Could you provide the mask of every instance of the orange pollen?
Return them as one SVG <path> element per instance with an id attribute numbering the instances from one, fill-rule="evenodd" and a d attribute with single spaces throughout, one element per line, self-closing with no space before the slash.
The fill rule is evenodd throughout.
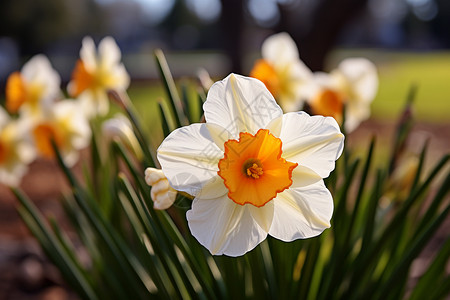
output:
<path id="1" fill-rule="evenodd" d="M 326 116 L 330 116 L 336 119 L 339 123 L 342 122 L 342 118 L 343 106 L 344 100 L 341 94 L 335 91 L 329 89 L 325 89 L 319 93 L 312 101 L 311 106 L 315 114 Z"/>
<path id="2" fill-rule="evenodd" d="M 278 75 L 273 66 L 264 59 L 259 59 L 261 60 L 257 60 L 253 68 L 250 73 L 251 77 L 258 79 L 264 83 L 267 89 L 271 92 L 274 97 L 278 97 L 277 96 L 280 90 L 280 80 Z"/>
<path id="3" fill-rule="evenodd" d="M 263 169 L 258 164 L 254 163 L 253 164 L 253 165 L 247 168 L 246 171 L 247 176 L 252 178 L 257 179 L 262 175 L 263 175 Z"/>
<path id="4" fill-rule="evenodd" d="M 292 171 L 298 164 L 287 161 L 281 157 L 282 153 L 282 141 L 274 136 L 266 129 L 261 129 L 254 135 L 247 133 L 240 133 L 239 140 L 228 140 L 224 145 L 225 154 L 218 164 L 219 169 L 218 174 L 224 181 L 224 183 L 228 190 L 228 196 L 231 200 L 240 205 L 251 204 L 257 207 L 261 207 L 274 198 L 281 192 L 288 188 L 292 185 Z"/>

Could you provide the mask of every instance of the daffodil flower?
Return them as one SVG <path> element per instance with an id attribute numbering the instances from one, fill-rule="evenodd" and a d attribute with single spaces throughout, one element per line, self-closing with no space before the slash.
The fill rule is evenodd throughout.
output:
<path id="1" fill-rule="evenodd" d="M 120 114 L 116 114 L 113 118 L 106 120 L 102 125 L 102 130 L 104 137 L 110 140 L 116 138 L 122 141 L 136 156 L 140 161 L 143 157 L 143 153 L 138 141 L 133 131 L 132 125 L 129 120 L 124 115 Z"/>
<path id="2" fill-rule="evenodd" d="M 271 36 L 266 39 L 262 46 L 262 59 L 258 60 L 251 71 L 250 76 L 258 79 L 263 82 L 285 112 L 290 112 L 299 110 L 303 106 L 302 87 L 312 78 L 312 73 L 308 67 L 300 60 L 297 46 L 288 33 L 280 33 Z"/>
<path id="3" fill-rule="evenodd" d="M 187 126 L 173 131 L 159 147 L 157 156 L 165 175 L 174 189 L 194 196 L 192 207 L 187 213 L 188 224 L 193 236 L 213 254 L 239 256 L 253 249 L 269 235 L 284 241 L 289 241 L 316 236 L 329 227 L 333 208 L 333 200 L 322 179 L 329 175 L 342 151 L 344 136 L 333 118 L 309 115 L 303 112 L 284 114 L 262 82 L 253 78 L 232 74 L 223 80 L 214 84 L 209 91 L 204 107 L 206 123 Z"/>
<path id="4" fill-rule="evenodd" d="M 52 144 L 52 139 L 60 152 L 65 162 L 69 167 L 75 164 L 79 157 L 79 150 L 88 146 L 90 141 L 91 131 L 85 115 L 78 103 L 72 100 L 63 100 L 54 104 L 52 108 L 41 118 L 35 122 L 32 129 L 32 133 L 37 150 L 40 155 L 45 158 L 51 159 L 55 157 Z"/>
<path id="5" fill-rule="evenodd" d="M 329 73 L 318 72 L 314 74 L 314 78 L 305 90 L 307 101 L 313 113 L 321 115 L 334 117 L 340 124 L 343 119 L 343 108 L 345 104 L 345 128 L 347 132 L 353 131 L 361 122 L 370 116 L 370 105 L 376 95 L 378 87 L 378 78 L 376 68 L 374 64 L 365 58 L 351 58 L 343 60 L 339 65 L 338 68 Z"/>
<path id="6" fill-rule="evenodd" d="M 154 208 L 158 210 L 164 210 L 170 207 L 174 202 L 176 198 L 177 191 L 172 188 L 169 183 L 162 170 L 154 168 L 147 168 L 145 171 L 145 180 L 148 185 L 152 186 L 151 193 L 151 197 L 154 203 Z"/>
<path id="7" fill-rule="evenodd" d="M 104 38 L 99 44 L 97 53 L 93 40 L 89 37 L 85 37 L 82 42 L 82 47 L 80 51 L 80 60 L 77 62 L 68 86 L 68 92 L 73 97 L 78 97 L 82 103 L 89 117 L 97 115 L 105 115 L 109 110 L 109 103 L 107 95 L 107 91 L 111 89 L 118 90 L 124 90 L 128 88 L 130 80 L 129 76 L 123 64 L 120 63 L 121 57 L 121 52 L 113 38 L 109 37 Z"/>
<path id="8" fill-rule="evenodd" d="M 28 169 L 28 164 L 32 162 L 36 155 L 30 139 L 29 139 L 27 122 L 23 119 L 15 120 L 11 120 L 7 113 L 0 106 L 0 183 L 1 183 L 11 186 L 17 186 L 20 182 L 22 178 L 26 173 Z"/>
<path id="9" fill-rule="evenodd" d="M 60 94 L 60 75 L 52 68 L 50 63 L 46 56 L 42 55 L 36 55 L 25 64 L 20 72 L 18 71 L 14 72 L 8 77 L 6 85 L 6 108 L 11 113 L 22 112 L 26 114 L 29 113 L 33 116 L 40 114 L 42 110 L 47 108 L 53 104 Z"/>

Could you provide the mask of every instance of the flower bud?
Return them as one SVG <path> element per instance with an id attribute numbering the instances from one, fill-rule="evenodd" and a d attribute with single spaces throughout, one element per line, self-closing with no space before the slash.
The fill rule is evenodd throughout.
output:
<path id="1" fill-rule="evenodd" d="M 129 120 L 124 116 L 119 114 L 114 117 L 108 120 L 103 123 L 102 128 L 103 134 L 108 138 L 112 139 L 115 137 L 119 138 L 125 145 L 130 150 L 134 153 L 140 161 L 143 157 L 143 153 L 138 141 L 133 131 L 132 126 Z"/>
<path id="2" fill-rule="evenodd" d="M 147 168 L 145 171 L 145 180 L 148 185 L 152 186 L 151 193 L 151 197 L 154 202 L 154 209 L 163 210 L 169 208 L 174 202 L 176 198 L 177 191 L 170 186 L 168 180 L 163 174 L 162 170 L 153 168 Z"/>

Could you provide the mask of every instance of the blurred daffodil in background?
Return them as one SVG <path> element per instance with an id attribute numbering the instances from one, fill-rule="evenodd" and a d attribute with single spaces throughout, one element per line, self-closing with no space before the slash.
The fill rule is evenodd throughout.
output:
<path id="1" fill-rule="evenodd" d="M 34 160 L 36 153 L 31 141 L 30 135 L 28 134 L 29 124 L 25 119 L 12 120 L 3 108 L 0 107 L 0 183 L 12 186 L 18 186 L 22 178 L 26 173 L 28 169 L 28 164 Z"/>
<path id="2" fill-rule="evenodd" d="M 137 139 L 133 131 L 132 125 L 128 118 L 121 114 L 117 114 L 111 118 L 106 120 L 102 125 L 102 132 L 104 137 L 108 140 L 118 139 L 122 141 L 124 145 L 126 145 L 129 150 L 132 151 L 138 160 L 142 160 L 143 156 L 144 155 Z"/>
<path id="3" fill-rule="evenodd" d="M 88 117 L 93 117 L 97 115 L 103 116 L 109 112 L 109 103 L 107 93 L 108 90 L 115 90 L 122 91 L 128 88 L 130 81 L 129 76 L 124 66 L 121 62 L 121 52 L 114 39 L 110 37 L 106 37 L 100 41 L 97 52 L 93 39 L 89 37 L 85 37 L 82 42 L 82 46 L 80 52 L 80 58 L 77 62 L 70 81 L 67 88 L 70 95 L 79 99 Z"/>
<path id="4" fill-rule="evenodd" d="M 52 67 L 47 57 L 41 54 L 33 57 L 24 65 L 21 71 L 14 72 L 8 77 L 6 87 L 6 108 L 11 113 L 16 113 L 18 112 L 34 116 L 41 114 L 42 110 L 50 107 L 61 95 L 60 88 L 61 79 L 59 75 Z"/>
<path id="5" fill-rule="evenodd" d="M 91 130 L 87 119 L 83 112 L 80 108 L 78 103 L 72 100 L 63 100 L 54 104 L 51 109 L 47 111 L 42 117 L 34 122 L 32 132 L 38 153 L 43 157 L 50 159 L 55 158 L 55 155 L 52 144 L 52 140 L 60 152 L 65 162 L 69 166 L 73 166 L 77 161 L 79 157 L 79 151 L 90 144 Z"/>
<path id="6" fill-rule="evenodd" d="M 299 52 L 295 43 L 289 35 L 283 32 L 269 37 L 265 40 L 262 46 L 262 58 L 256 61 L 250 73 L 250 76 L 258 79 L 263 82 L 285 112 L 297 111 L 302 108 L 303 104 L 302 90 L 303 86 L 311 80 L 312 74 L 310 70 L 300 59 Z"/>
<path id="7" fill-rule="evenodd" d="M 289 113 L 285 115 L 263 83 L 253 78 L 232 74 L 223 80 L 214 84 L 209 91 L 204 107 L 206 124 L 194 124 L 174 130 L 163 142 L 158 150 L 158 159 L 162 166 L 162 170 L 174 189 L 196 196 L 187 215 L 188 224 L 192 233 L 212 254 L 238 256 L 250 251 L 270 235 L 284 241 L 316 236 L 329 227 L 333 209 L 333 198 L 321 179 L 328 177 L 343 149 L 344 136 L 340 132 L 338 125 L 334 119 L 317 116 L 311 117 L 305 113 Z"/>
<path id="8" fill-rule="evenodd" d="M 345 128 L 347 132 L 353 131 L 359 124 L 370 116 L 370 105 L 377 93 L 378 89 L 378 79 L 377 70 L 374 64 L 365 58 L 349 58 L 343 60 L 339 65 L 337 69 L 333 70 L 329 73 L 321 72 L 315 72 L 313 77 L 304 91 L 306 100 L 313 114 L 328 116 L 334 117 L 340 124 L 343 122 L 344 107 L 345 105 Z"/>
<path id="9" fill-rule="evenodd" d="M 313 114 L 334 117 L 340 125 L 344 119 L 344 105 L 345 107 L 345 131 L 351 132 L 364 120 L 370 116 L 370 105 L 375 97 L 378 90 L 378 77 L 375 65 L 365 58 L 349 58 L 342 61 L 337 68 L 329 73 L 321 72 L 312 72 L 300 59 L 296 44 L 288 34 L 283 32 L 267 37 L 262 46 L 262 59 L 258 60 L 251 71 L 250 76 L 261 80 L 269 90 L 285 112 L 296 111 L 300 109 L 307 109 Z"/>

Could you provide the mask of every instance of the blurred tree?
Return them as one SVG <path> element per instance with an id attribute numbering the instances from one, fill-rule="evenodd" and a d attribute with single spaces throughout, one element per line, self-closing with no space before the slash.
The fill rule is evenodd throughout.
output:
<path id="1" fill-rule="evenodd" d="M 436 17 L 432 21 L 432 30 L 438 37 L 444 47 L 450 47 L 450 1 L 446 0 L 437 0 L 438 11 Z"/>
<path id="2" fill-rule="evenodd" d="M 65 0 L 2 0 L 0 3 L 0 36 L 7 36 L 12 38 L 18 43 L 21 55 L 31 55 L 40 52 L 45 52 L 47 46 L 53 42 L 70 37 L 78 38 L 99 28 L 101 23 L 102 18 L 98 17 L 100 12 L 96 3 L 94 0 L 79 0 L 75 1 Z"/>
<path id="3" fill-rule="evenodd" d="M 299 47 L 302 60 L 314 71 L 322 70 L 325 58 L 327 54 L 333 47 L 336 43 L 342 30 L 351 20 L 365 9 L 368 1 L 366 0 L 326 0 L 308 1 L 293 0 L 289 1 L 277 1 L 279 9 L 279 19 L 277 25 L 273 28 L 276 32 L 280 32 L 284 31 L 289 33 L 295 41 Z M 248 1 L 234 0 L 222 0 L 221 30 L 221 37 L 223 44 L 223 48 L 230 58 L 232 64 L 231 68 L 233 72 L 240 72 L 242 69 L 241 63 L 242 53 L 242 35 L 247 24 L 244 18 Z"/>
<path id="4" fill-rule="evenodd" d="M 342 30 L 349 22 L 366 8 L 368 0 L 324 0 L 315 2 L 315 7 L 311 9 L 311 14 L 308 16 L 309 22 L 302 27 L 298 25 L 302 18 L 306 17 L 302 10 L 302 5 L 298 5 L 296 9 L 292 9 L 292 6 L 279 4 L 280 12 L 280 21 L 276 29 L 278 31 L 285 31 L 291 34 L 291 35 L 301 50 L 301 59 L 314 71 L 318 71 L 323 70 L 324 63 L 326 55 L 335 45 Z"/>
<path id="5" fill-rule="evenodd" d="M 220 20 L 221 30 L 221 34 L 220 38 L 222 43 L 222 47 L 229 57 L 231 62 L 231 72 L 242 73 L 242 37 L 244 22 L 244 1 L 238 0 L 221 0 L 222 6 L 222 12 Z"/>

